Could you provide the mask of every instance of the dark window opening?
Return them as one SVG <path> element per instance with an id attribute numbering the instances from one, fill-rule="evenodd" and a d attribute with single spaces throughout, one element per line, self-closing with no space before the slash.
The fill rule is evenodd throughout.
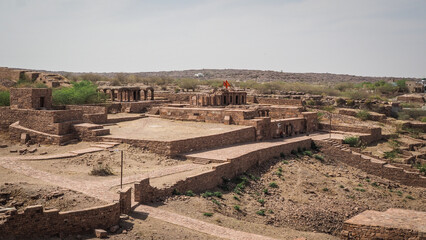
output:
<path id="1" fill-rule="evenodd" d="M 45 102 L 44 104 L 45 98 L 44 97 L 40 97 L 40 108 L 44 108 L 45 106 Z"/>

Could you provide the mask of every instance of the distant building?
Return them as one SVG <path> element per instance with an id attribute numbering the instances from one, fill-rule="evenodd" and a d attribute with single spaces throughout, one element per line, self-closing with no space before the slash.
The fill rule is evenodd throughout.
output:
<path id="1" fill-rule="evenodd" d="M 406 81 L 406 84 L 408 89 L 410 93 L 424 93 L 425 91 L 425 81 L 423 80 L 408 80 L 410 81 Z"/>

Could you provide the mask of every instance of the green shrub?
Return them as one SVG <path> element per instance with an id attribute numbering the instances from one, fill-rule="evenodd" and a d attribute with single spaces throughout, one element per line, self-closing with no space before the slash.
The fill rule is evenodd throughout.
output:
<path id="1" fill-rule="evenodd" d="M 187 196 L 191 197 L 195 196 L 195 195 L 192 190 L 189 190 L 185 192 L 185 196 Z"/>
<path id="2" fill-rule="evenodd" d="M 423 117 L 419 120 L 422 122 L 426 122 L 426 117 Z"/>
<path id="3" fill-rule="evenodd" d="M 420 173 L 426 174 L 426 164 L 420 165 L 422 164 L 418 164 L 415 166 L 418 170 L 419 168 Z"/>
<path id="4" fill-rule="evenodd" d="M 265 210 L 260 210 L 256 212 L 256 214 L 261 216 L 265 216 Z"/>
<path id="5" fill-rule="evenodd" d="M 362 120 L 363 121 L 364 121 L 368 120 L 371 116 L 369 112 L 364 110 L 359 111 L 356 115 L 356 117 Z"/>
<path id="6" fill-rule="evenodd" d="M 326 191 L 330 191 L 328 190 L 330 189 L 326 188 L 321 189 L 326 192 Z"/>
<path id="7" fill-rule="evenodd" d="M 384 158 L 387 159 L 392 160 L 398 157 L 400 152 L 399 150 L 395 149 L 391 151 L 384 152 Z"/>
<path id="8" fill-rule="evenodd" d="M 307 150 L 303 152 L 303 156 L 304 155 L 311 157 L 313 156 L 311 155 L 313 155 L 311 151 Z"/>
<path id="9" fill-rule="evenodd" d="M 350 147 L 358 147 L 360 145 L 359 138 L 354 136 L 348 136 L 350 137 L 346 137 L 343 142 L 345 144 L 349 144 Z"/>
<path id="10" fill-rule="evenodd" d="M 315 159 L 322 161 L 324 160 L 324 157 L 322 155 L 316 154 L 314 156 Z"/>
<path id="11" fill-rule="evenodd" d="M 362 192 L 365 192 L 366 190 L 362 188 L 355 188 L 354 190 Z"/>
<path id="12" fill-rule="evenodd" d="M 207 217 L 212 217 L 213 215 L 213 213 L 207 212 L 203 213 L 203 215 Z"/>
<path id="13" fill-rule="evenodd" d="M 404 194 L 400 191 L 398 191 L 396 192 L 398 196 L 402 196 Z"/>
<path id="14" fill-rule="evenodd" d="M 415 198 L 410 195 L 407 195 L 406 198 L 411 200 L 415 200 Z"/>
<path id="15" fill-rule="evenodd" d="M 221 203 L 215 199 L 212 199 L 212 202 L 217 205 L 220 206 L 221 206 Z"/>
<path id="16" fill-rule="evenodd" d="M 275 182 L 271 182 L 269 185 L 269 187 L 274 188 L 278 188 L 278 184 Z"/>
<path id="17" fill-rule="evenodd" d="M 236 196 L 234 194 L 233 198 L 238 201 L 240 201 L 240 199 Z"/>
<path id="18" fill-rule="evenodd" d="M 206 191 L 206 192 L 202 194 L 203 199 L 204 198 L 211 197 L 213 196 L 213 193 L 208 191 Z"/>
<path id="19" fill-rule="evenodd" d="M 213 194 L 215 197 L 222 198 L 222 193 L 217 191 L 218 192 L 214 192 Z"/>
<path id="20" fill-rule="evenodd" d="M 79 82 L 73 82 L 71 87 L 53 89 L 52 98 L 53 96 L 53 105 L 66 105 L 73 104 L 77 105 L 98 103 L 105 102 L 106 98 L 105 94 L 97 91 L 97 86 L 91 82 L 87 81 L 83 81 Z"/>
<path id="21" fill-rule="evenodd" d="M 240 206 L 239 205 L 235 205 L 234 208 L 235 210 L 240 211 Z"/>
<path id="22" fill-rule="evenodd" d="M 181 194 L 177 189 L 173 189 L 172 194 L 173 195 L 181 195 Z"/>
<path id="23" fill-rule="evenodd" d="M 8 91 L 0 91 L 0 106 L 10 106 L 10 92 Z"/>
<path id="24" fill-rule="evenodd" d="M 283 160 L 282 163 L 285 164 L 289 164 L 289 162 L 285 160 Z"/>
<path id="25" fill-rule="evenodd" d="M 265 202 L 265 200 L 263 199 L 258 199 L 257 201 L 261 204 L 263 205 Z"/>
<path id="26" fill-rule="evenodd" d="M 107 176 L 114 175 L 113 171 L 112 170 L 109 166 L 108 164 L 97 164 L 99 165 L 94 165 L 90 173 L 90 175 L 97 176 Z"/>
<path id="27" fill-rule="evenodd" d="M 344 186 L 342 185 L 339 186 L 340 188 L 344 188 Z"/>
<path id="28" fill-rule="evenodd" d="M 264 195 L 265 194 L 269 194 L 269 192 L 267 188 L 266 188 L 264 189 L 263 190 Z"/>

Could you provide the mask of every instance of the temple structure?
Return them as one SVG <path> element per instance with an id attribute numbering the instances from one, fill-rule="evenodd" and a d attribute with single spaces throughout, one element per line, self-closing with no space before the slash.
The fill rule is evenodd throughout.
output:
<path id="1" fill-rule="evenodd" d="M 116 102 L 135 102 L 143 100 L 148 100 L 148 97 L 150 100 L 154 100 L 154 89 L 151 87 L 142 87 L 120 86 L 108 86 L 106 87 L 100 87 L 99 86 L 98 91 L 102 92 L 110 96 L 111 101 Z"/>
<path id="2" fill-rule="evenodd" d="M 247 93 L 244 91 L 239 91 L 223 89 L 221 90 L 214 91 L 211 93 L 205 93 L 197 94 L 191 97 L 190 104 L 196 106 L 217 106 L 238 105 L 242 105 L 247 103 Z"/>

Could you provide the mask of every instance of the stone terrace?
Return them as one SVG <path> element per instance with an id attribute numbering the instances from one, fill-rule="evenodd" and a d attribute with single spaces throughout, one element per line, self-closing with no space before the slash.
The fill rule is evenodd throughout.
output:
<path id="1" fill-rule="evenodd" d="M 342 234 L 343 239 L 426 239 L 426 212 L 412 211 L 414 210 L 397 209 L 391 208 L 384 212 L 381 212 L 368 210 L 348 220 L 344 224 Z"/>

